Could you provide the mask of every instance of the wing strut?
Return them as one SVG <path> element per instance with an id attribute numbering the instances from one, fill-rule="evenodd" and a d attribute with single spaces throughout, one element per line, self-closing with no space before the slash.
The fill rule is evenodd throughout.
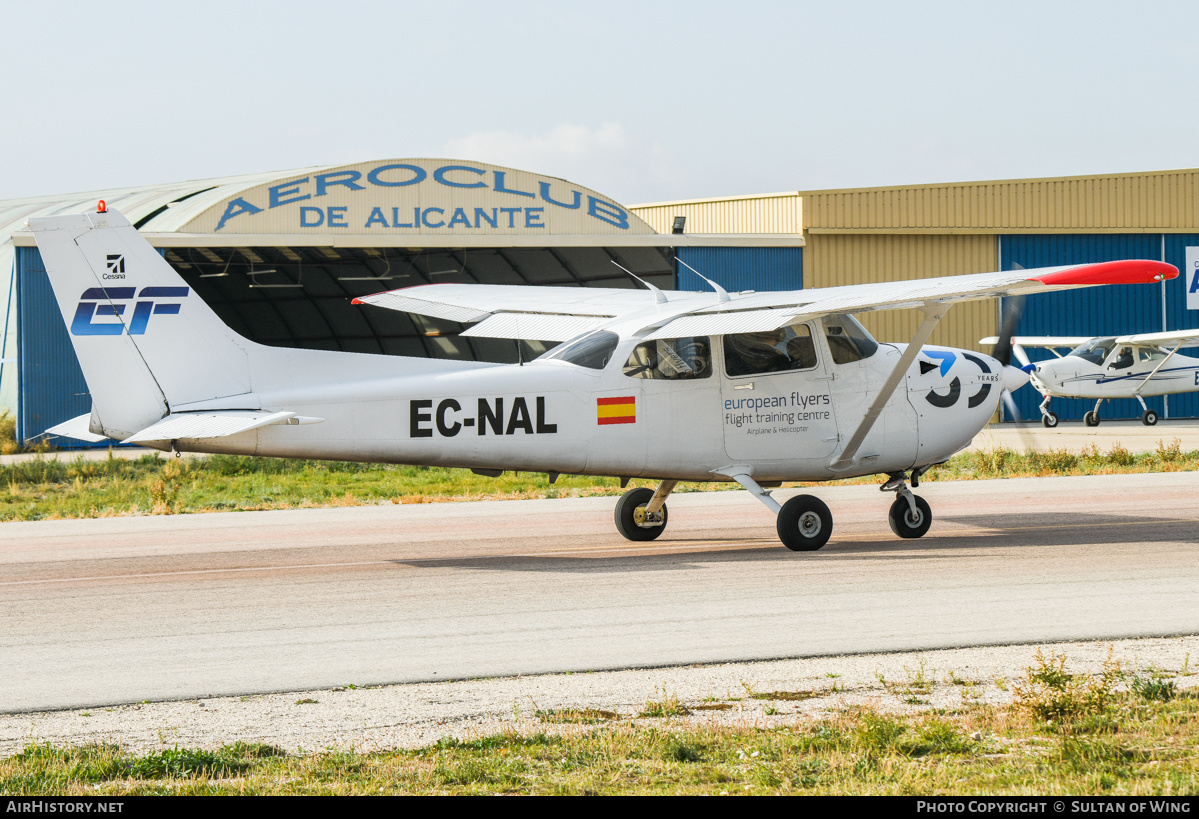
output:
<path id="1" fill-rule="evenodd" d="M 905 376 L 907 371 L 938 323 L 944 316 L 951 304 L 942 302 L 925 302 L 920 308 L 926 317 L 912 338 L 900 359 L 890 374 L 845 447 L 839 456 L 829 463 L 829 469 L 835 472 L 847 470 L 853 465 L 855 455 L 893 393 Z"/>

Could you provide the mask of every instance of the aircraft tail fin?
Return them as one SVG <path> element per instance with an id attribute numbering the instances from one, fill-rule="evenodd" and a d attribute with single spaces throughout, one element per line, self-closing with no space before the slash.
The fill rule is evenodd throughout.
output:
<path id="1" fill-rule="evenodd" d="M 104 433 L 119 440 L 149 427 L 170 413 L 173 406 L 251 393 L 247 341 L 234 333 L 118 211 L 34 218 L 29 221 L 93 401 L 95 414 Z"/>

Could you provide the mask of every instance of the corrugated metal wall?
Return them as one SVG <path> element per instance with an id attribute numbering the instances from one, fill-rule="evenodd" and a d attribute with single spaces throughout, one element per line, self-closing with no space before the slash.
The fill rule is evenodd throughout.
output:
<path id="1" fill-rule="evenodd" d="M 1162 284 L 1166 296 L 1165 329 L 1169 331 L 1185 329 L 1199 329 L 1199 311 L 1187 310 L 1186 302 L 1188 278 L 1185 274 Z M 1185 247 L 1199 247 L 1199 234 L 1164 234 L 1163 241 L 1165 249 L 1164 260 L 1185 271 Z M 1168 396 L 1169 417 L 1199 417 L 1199 392 Z M 1194 357 L 1199 357 L 1199 350 L 1193 348 L 1182 352 Z"/>
<path id="2" fill-rule="evenodd" d="M 810 288 L 994 271 L 997 263 L 996 237 L 988 235 L 963 235 L 817 234 L 809 237 L 805 250 L 805 279 Z M 995 331 L 997 308 L 994 299 L 955 305 L 937 327 L 931 339 L 931 344 L 978 349 L 978 339 Z M 881 341 L 908 342 L 923 319 L 922 313 L 911 310 L 889 310 L 860 314 L 859 319 Z M 978 327 L 988 328 L 987 333 L 979 334 Z"/>
<path id="3" fill-rule="evenodd" d="M 1103 336 L 1195 328 L 1196 316 L 1186 316 L 1184 287 L 1179 278 L 1159 285 L 1123 285 L 1078 289 L 1029 297 L 1018 330 L 1019 335 Z M 1163 259 L 1163 234 L 1126 234 L 1006 235 L 999 238 L 1004 269 L 1012 269 L 1018 264 L 1027 268 L 1117 260 L 1130 258 Z M 1164 234 L 1165 260 L 1180 267 L 1187 244 L 1199 245 L 1199 235 Z M 1095 405 L 1093 400 L 1054 398 L 1051 407 L 1062 420 L 1078 420 Z M 1138 419 L 1142 408 L 1134 398 L 1105 402 L 1100 412 L 1103 419 Z M 1199 397 L 1193 393 L 1169 396 L 1170 418 L 1199 416 Z M 1022 416 L 1032 419 L 1038 418 L 1039 394 L 1024 388 L 1014 395 Z M 1146 405 L 1162 414 L 1164 410 L 1163 398 L 1146 398 Z M 1050 352 L 1029 350 L 1029 357 L 1034 361 L 1052 357 Z M 1163 291 L 1166 303 L 1163 322 Z"/>
<path id="4" fill-rule="evenodd" d="M 964 229 L 1000 232 L 1013 229 L 1051 231 L 1147 230 L 1192 229 L 1199 225 L 1199 169 L 1066 178 L 1033 179 L 869 189 L 799 192 L 805 201 L 805 228 L 813 232 L 823 229 Z"/>
<path id="5" fill-rule="evenodd" d="M 672 232 L 673 221 L 676 216 L 686 216 L 685 232 L 696 234 L 801 234 L 803 225 L 802 200 L 795 194 L 789 192 L 742 197 L 657 203 L 631 207 L 632 212 L 647 222 L 656 232 L 668 234 Z"/>
<path id="6" fill-rule="evenodd" d="M 731 292 L 746 290 L 764 291 L 777 290 L 797 290 L 803 288 L 803 248 L 688 247 L 678 248 L 678 258 Z M 681 290 L 702 291 L 712 289 L 691 271 L 680 264 L 677 268 L 677 288 Z"/>
<path id="7" fill-rule="evenodd" d="M 27 441 L 51 426 L 90 411 L 91 403 L 86 385 L 50 284 L 39 252 L 36 248 L 18 247 L 16 252 L 19 376 L 17 426 L 17 440 Z M 60 437 L 53 442 L 63 448 L 85 448 L 95 445 Z"/>

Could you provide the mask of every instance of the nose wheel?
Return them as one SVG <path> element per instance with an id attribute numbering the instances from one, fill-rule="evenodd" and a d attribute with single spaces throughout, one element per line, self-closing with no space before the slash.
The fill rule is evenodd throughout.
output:
<path id="1" fill-rule="evenodd" d="M 930 506 L 924 499 L 914 495 L 908 487 L 905 473 L 895 473 L 880 487 L 880 491 L 895 491 L 897 496 L 888 513 L 888 521 L 893 533 L 902 538 L 919 538 L 928 532 L 932 522 L 932 515 Z M 923 467 L 912 471 L 912 486 L 919 486 L 919 476 L 929 467 Z"/>
<path id="2" fill-rule="evenodd" d="M 906 498 L 901 497 L 897 498 L 890 508 L 888 514 L 888 521 L 893 532 L 901 538 L 918 538 L 923 536 L 931 526 L 932 518 L 931 509 L 928 503 L 922 498 L 912 495 L 915 507 L 914 511 Z"/>

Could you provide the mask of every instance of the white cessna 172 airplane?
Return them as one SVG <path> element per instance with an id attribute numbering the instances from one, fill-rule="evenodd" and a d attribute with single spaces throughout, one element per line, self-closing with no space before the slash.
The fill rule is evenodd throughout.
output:
<path id="1" fill-rule="evenodd" d="M 1010 339 L 1012 353 L 1030 373 L 1032 386 L 1044 396 L 1040 406 L 1043 426 L 1057 427 L 1060 418 L 1049 409 L 1050 397 L 1096 398 L 1095 408 L 1084 415 L 1084 424 L 1095 427 L 1100 423 L 1099 409 L 1104 401 L 1119 398 L 1137 398 L 1142 408 L 1141 422 L 1150 427 L 1158 422 L 1158 413 L 1145 405 L 1144 396 L 1159 396 L 1199 390 L 1199 359 L 1176 355 L 1179 349 L 1199 345 L 1199 330 L 1089 338 L 1081 337 L 1014 337 Z M 1057 358 L 1031 364 L 1024 347 L 1048 348 Z M 1001 339 L 993 336 L 980 340 L 981 344 L 997 345 Z M 1070 350 L 1064 356 L 1058 349 Z"/>
<path id="2" fill-rule="evenodd" d="M 1155 261 L 1133 261 L 795 291 L 733 294 L 617 289 L 441 284 L 402 289 L 357 299 L 363 303 L 470 324 L 464 335 L 566 341 L 533 362 L 502 364 L 279 348 L 256 344 L 231 331 L 120 213 L 98 208 L 98 212 L 29 219 L 92 397 L 93 411 L 48 431 L 91 440 L 111 438 L 167 450 L 453 466 L 497 476 L 502 470 L 533 471 L 656 479 L 658 489 L 632 488 L 615 505 L 616 528 L 630 540 L 653 540 L 667 525 L 666 499 L 679 480 L 738 482 L 777 514 L 777 532 L 786 548 L 805 552 L 823 547 L 833 530 L 829 507 L 812 495 L 798 495 L 780 506 L 767 489 L 780 483 L 885 473 L 882 489 L 898 494 L 888 513 L 891 527 L 901 537 L 922 537 L 933 520 L 928 503 L 910 492 L 924 472 L 966 446 L 995 412 L 1002 392 L 1026 384 L 1027 374 L 991 356 L 923 344 L 953 302 L 1109 283 L 1153 282 L 1177 276 L 1177 268 Z M 918 308 L 926 318 L 908 344 L 878 344 L 850 314 L 893 308 Z"/>

